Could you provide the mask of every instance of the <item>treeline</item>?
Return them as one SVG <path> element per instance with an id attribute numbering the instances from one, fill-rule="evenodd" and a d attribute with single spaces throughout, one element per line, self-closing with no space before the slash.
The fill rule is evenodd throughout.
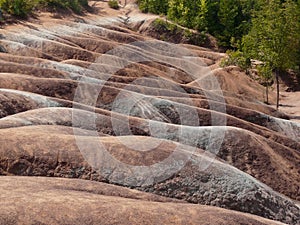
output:
<path id="1" fill-rule="evenodd" d="M 208 32 L 217 38 L 220 46 L 227 48 L 235 48 L 237 43 L 239 43 L 244 35 L 248 34 L 252 26 L 251 19 L 263 11 L 265 6 L 269 4 L 270 0 L 138 0 L 139 7 L 144 12 L 150 12 L 150 13 L 167 15 L 167 18 L 183 26 L 195 29 L 202 32 Z M 287 2 L 292 2 L 296 5 L 300 5 L 299 1 L 286 1 Z M 278 5 L 286 2 L 278 0 Z"/>
<path id="2" fill-rule="evenodd" d="M 251 66 L 251 59 L 255 59 L 261 62 L 257 69 L 265 82 L 267 89 L 269 85 L 276 81 L 277 85 L 277 108 L 279 104 L 279 87 L 278 83 L 279 75 L 291 68 L 299 74 L 300 58 L 300 0 L 138 0 L 139 6 L 142 11 L 166 15 L 168 19 L 174 21 L 183 26 L 195 29 L 201 32 L 207 32 L 216 37 L 220 46 L 230 51 L 226 64 L 236 64 L 247 71 Z"/>

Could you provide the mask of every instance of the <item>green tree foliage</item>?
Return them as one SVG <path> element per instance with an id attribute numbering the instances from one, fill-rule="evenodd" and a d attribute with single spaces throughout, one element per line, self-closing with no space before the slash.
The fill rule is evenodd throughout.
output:
<path id="1" fill-rule="evenodd" d="M 189 29 L 181 27 L 176 24 L 160 19 L 157 19 L 152 23 L 151 28 L 154 32 L 153 33 L 155 38 L 165 41 L 166 41 L 174 43 L 186 43 L 201 46 L 206 41 L 206 37 L 204 34 L 197 32 L 190 31 Z"/>
<path id="2" fill-rule="evenodd" d="M 80 13 L 82 10 L 82 8 L 88 7 L 88 1 L 86 0 L 35 0 L 39 2 L 39 5 L 42 5 L 50 8 L 57 9 L 70 9 L 74 11 L 76 13 Z"/>
<path id="3" fill-rule="evenodd" d="M 269 88 L 273 82 L 273 78 L 272 69 L 269 63 L 265 63 L 261 65 L 260 64 L 257 68 L 258 70 L 258 74 L 262 80 L 262 84 L 266 87 L 266 103 L 269 104 Z"/>
<path id="4" fill-rule="evenodd" d="M 168 13 L 167 14 L 169 19 L 170 19 L 178 23 L 183 26 L 190 28 L 195 28 L 199 30 L 205 30 L 207 27 L 207 15 L 208 11 L 207 0 L 171 0 L 167 2 L 169 3 Z"/>
<path id="5" fill-rule="evenodd" d="M 299 61 L 298 57 L 300 44 L 299 43 L 300 28 L 299 21 L 299 7 L 293 0 L 287 0 L 283 2 L 279 0 L 269 0 L 263 5 L 260 10 L 255 13 L 252 22 L 253 25 L 249 33 L 243 39 L 243 50 L 249 57 L 257 59 L 269 64 L 271 70 L 275 72 L 277 84 L 277 109 L 279 105 L 279 85 L 278 78 L 280 71 L 295 67 Z"/>
<path id="6" fill-rule="evenodd" d="M 239 0 L 220 0 L 220 6 L 218 14 L 219 20 L 222 27 L 222 28 L 219 33 L 218 31 L 217 33 L 217 37 L 219 40 L 221 45 L 226 47 L 230 44 L 230 40 L 240 34 L 239 27 L 239 22 L 241 15 L 241 11 L 239 3 Z"/>
<path id="7" fill-rule="evenodd" d="M 25 18 L 30 14 L 31 14 L 34 8 L 39 7 L 47 7 L 55 9 L 70 9 L 77 13 L 81 13 L 82 9 L 88 7 L 88 0 L 0 0 L 0 8 L 5 12 L 14 16 L 18 17 Z"/>
<path id="8" fill-rule="evenodd" d="M 239 51 L 233 51 L 229 50 L 225 53 L 227 53 L 228 57 L 223 59 L 221 63 L 221 66 L 226 67 L 224 66 L 234 65 L 239 67 L 243 70 L 245 70 L 248 74 L 248 70 L 249 70 L 251 66 L 251 62 L 250 58 L 249 58 L 242 52 L 238 50 Z"/>
<path id="9" fill-rule="evenodd" d="M 219 6 L 218 17 L 220 25 L 220 28 L 214 32 L 214 33 L 219 40 L 221 46 L 228 47 L 235 47 L 236 42 L 239 42 L 243 36 L 248 33 L 251 25 L 251 14 L 252 10 L 254 10 L 256 2 L 249 0 L 220 0 Z"/>
<path id="10" fill-rule="evenodd" d="M 202 31 L 206 31 L 208 27 L 208 15 L 209 11 L 208 4 L 207 5 L 208 1 L 206 0 L 200 0 L 198 3 L 199 10 L 198 13 L 195 18 L 195 28 L 198 30 Z"/>
<path id="11" fill-rule="evenodd" d="M 142 11 L 143 12 L 147 13 L 148 12 L 156 14 L 167 14 L 168 8 L 168 0 L 138 0 L 139 7 Z"/>
<path id="12" fill-rule="evenodd" d="M 36 4 L 36 1 L 30 0 L 0 0 L 0 8 L 4 11 L 10 14 L 18 17 L 25 18 L 31 11 Z"/>
<path id="13" fill-rule="evenodd" d="M 256 0 L 138 0 L 141 10 L 145 12 L 150 12 L 158 14 L 163 14 L 167 15 L 169 19 L 174 21 L 179 24 L 186 27 L 196 29 L 199 31 L 207 31 L 218 38 L 220 45 L 227 48 L 231 46 L 231 42 L 237 43 L 249 30 L 251 22 L 251 10 L 255 8 Z"/>

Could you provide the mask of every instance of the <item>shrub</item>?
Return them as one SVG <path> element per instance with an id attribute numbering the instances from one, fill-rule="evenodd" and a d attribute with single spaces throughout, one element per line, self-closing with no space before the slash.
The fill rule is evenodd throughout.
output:
<path id="1" fill-rule="evenodd" d="M 137 4 L 138 4 L 141 11 L 145 13 L 150 13 L 166 15 L 168 10 L 169 5 L 169 1 L 167 0 L 137 0 Z"/>
<path id="2" fill-rule="evenodd" d="M 108 3 L 109 7 L 115 9 L 119 9 L 119 5 L 117 0 L 109 0 Z"/>
<path id="3" fill-rule="evenodd" d="M 82 10 L 82 8 L 84 8 L 88 7 L 88 1 L 86 0 L 39 0 L 40 4 L 47 7 L 55 9 L 55 10 L 60 9 L 70 9 L 76 13 L 80 13 Z"/>
<path id="4" fill-rule="evenodd" d="M 40 7 L 38 6 L 47 7 L 57 10 L 58 9 L 70 9 L 76 13 L 80 13 L 82 10 L 82 8 L 87 8 L 88 6 L 88 0 L 0 0 L 0 8 L 5 12 L 14 16 L 22 18 L 26 18 L 32 11 L 35 7 Z"/>
<path id="5" fill-rule="evenodd" d="M 201 46 L 205 43 L 206 39 L 206 38 L 205 34 L 189 30 L 189 29 L 181 27 L 175 23 L 171 23 L 162 19 L 156 19 L 153 23 L 152 25 L 153 37 L 157 38 L 164 41 L 167 41 L 175 43 L 186 43 Z"/>
<path id="6" fill-rule="evenodd" d="M 178 26 L 172 23 L 170 23 L 161 19 L 156 19 L 153 24 L 155 28 L 163 33 L 168 32 L 169 32 L 175 35 L 176 34 L 180 32 L 181 30 Z"/>
<path id="7" fill-rule="evenodd" d="M 186 39 L 186 43 L 194 45 L 201 46 L 204 44 L 207 39 L 207 38 L 204 32 L 200 33 L 202 32 L 193 32 L 187 29 L 184 32 L 184 38 Z"/>
<path id="8" fill-rule="evenodd" d="M 232 65 L 239 66 L 239 67 L 247 72 L 249 71 L 247 70 L 251 67 L 251 63 L 250 58 L 246 57 L 241 51 L 229 51 L 231 50 L 227 51 L 228 57 L 222 60 L 221 65 L 221 66 L 225 67 L 226 66 Z"/>
<path id="9" fill-rule="evenodd" d="M 30 14 L 32 10 L 37 3 L 37 1 L 31 0 L 0 0 L 0 8 L 4 11 L 14 16 L 20 17 L 22 18 L 26 18 L 28 14 Z"/>

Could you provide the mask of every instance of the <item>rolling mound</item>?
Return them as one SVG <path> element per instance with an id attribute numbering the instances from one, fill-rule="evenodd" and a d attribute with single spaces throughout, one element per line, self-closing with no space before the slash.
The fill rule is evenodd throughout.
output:
<path id="1" fill-rule="evenodd" d="M 50 17 L 46 14 L 37 19 L 5 27 L 1 32 L 0 46 L 3 51 L 0 55 L 0 173 L 9 177 L 0 176 L 1 197 L 0 224 L 39 223 L 61 224 L 63 220 L 74 224 L 150 224 L 280 224 L 257 217 L 258 216 L 291 224 L 299 224 L 300 218 L 300 149 L 300 124 L 291 120 L 289 115 L 263 103 L 263 87 L 236 67 L 220 68 L 219 63 L 224 54 L 207 48 L 185 44 L 173 44 L 149 38 L 148 26 L 157 16 L 140 14 L 134 5 L 130 4 L 118 12 L 108 9 L 107 16 L 88 14 L 83 17 L 69 16 L 63 20 Z M 96 2 L 97 7 L 107 8 L 106 3 Z M 70 179 L 45 178 L 40 177 L 62 177 Z M 129 16 L 129 23 L 124 23 L 125 16 Z M 271 103 L 276 95 L 270 93 Z M 22 211 L 23 204 L 29 205 Z M 110 208 L 116 208 L 112 214 Z M 124 187 L 140 190 L 131 190 Z"/>
<path id="2" fill-rule="evenodd" d="M 0 173 L 8 175 L 45 176 L 56 176 L 60 177 L 90 179 L 98 181 L 104 181 L 121 185 L 133 187 L 165 196 L 184 200 L 194 203 L 209 204 L 235 210 L 238 210 L 290 223 L 295 223 L 300 215 L 297 205 L 287 198 L 278 194 L 268 187 L 253 178 L 230 166 L 199 149 L 169 141 L 164 141 L 150 137 L 136 136 L 121 136 L 117 137 L 104 135 L 93 136 L 93 132 L 80 129 L 72 131 L 78 134 L 76 139 L 67 128 L 62 129 L 58 126 L 53 126 L 49 129 L 44 125 L 42 126 L 30 126 L 6 129 L 1 133 L 1 137 L 5 137 L 6 143 L 2 144 L 0 167 Z M 97 147 L 99 139 L 103 147 L 96 152 L 90 150 Z M 160 162 L 164 162 L 163 171 L 153 165 Z M 187 161 L 185 165 L 181 165 L 183 161 Z M 290 181 L 292 191 L 293 181 Z M 147 165 L 149 169 L 142 168 Z M 84 142 L 84 146 L 78 142 Z M 279 211 L 282 207 L 285 211 Z M 286 178 L 293 178 L 291 175 Z"/>
<path id="3" fill-rule="evenodd" d="M 268 225 L 283 224 L 278 222 L 272 221 L 248 214 L 231 211 L 215 207 L 193 205 L 155 195 L 132 190 L 102 183 L 97 183 L 88 181 L 53 178 L 48 178 L 36 177 L 32 178 L 14 177 L 0 177 L 1 196 L 4 196 L 1 206 L 0 219 L 0 223 L 9 225 L 18 223 L 29 224 L 35 223 L 42 224 L 61 224 L 63 223 L 76 224 L 153 224 L 158 223 L 171 224 L 197 224 L 201 223 L 218 224 L 231 224 L 238 225 L 247 224 Z M 27 208 L 22 208 L 25 203 Z M 17 203 L 14 199 L 18 199 Z"/>

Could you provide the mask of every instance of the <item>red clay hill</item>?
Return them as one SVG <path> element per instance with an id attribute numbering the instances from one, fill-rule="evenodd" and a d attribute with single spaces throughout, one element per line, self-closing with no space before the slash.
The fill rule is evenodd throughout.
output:
<path id="1" fill-rule="evenodd" d="M 108 9 L 106 2 L 94 2 L 98 12 L 84 15 L 53 16 L 49 13 L 43 13 L 37 18 L 6 26 L 1 30 L 0 77 L 0 175 L 1 198 L 0 211 L 0 224 L 217 224 L 299 224 L 300 218 L 299 202 L 300 196 L 300 125 L 296 120 L 298 113 L 295 107 L 292 116 L 288 114 L 292 109 L 283 112 L 275 110 L 273 106 L 264 104 L 263 87 L 237 67 L 220 67 L 219 63 L 226 54 L 218 52 L 211 36 L 209 48 L 182 43 L 173 44 L 155 39 L 151 27 L 157 16 L 141 14 L 133 3 L 119 10 Z M 297 101 L 282 93 L 283 105 L 286 99 L 297 106 Z M 274 103 L 275 95 L 271 92 L 270 101 Z"/>

